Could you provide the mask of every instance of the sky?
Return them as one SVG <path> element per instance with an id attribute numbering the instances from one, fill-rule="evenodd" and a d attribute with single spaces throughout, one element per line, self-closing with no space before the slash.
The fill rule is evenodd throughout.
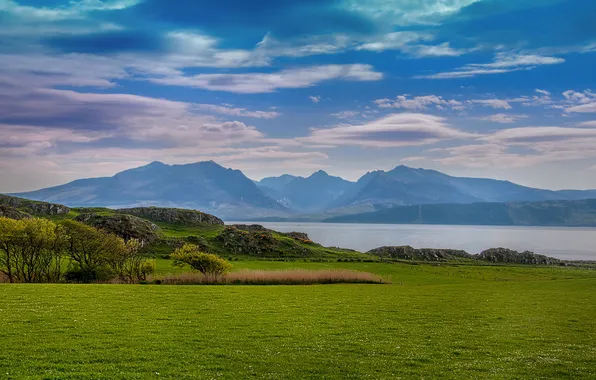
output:
<path id="1" fill-rule="evenodd" d="M 320 169 L 353 181 L 370 170 L 388 170 L 400 164 L 435 169 L 454 175 L 498 178 L 540 188 L 596 188 L 596 91 L 596 3 L 592 0 L 223 0 L 0 0 L 0 192 L 20 192 L 60 184 L 79 178 L 106 176 L 155 161 L 176 164 L 213 160 L 226 167 L 239 169 L 252 179 L 287 173 L 306 176 Z"/>

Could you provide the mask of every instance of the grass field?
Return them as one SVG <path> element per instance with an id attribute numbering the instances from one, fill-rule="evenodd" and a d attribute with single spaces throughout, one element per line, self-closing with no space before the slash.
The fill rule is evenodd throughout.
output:
<path id="1" fill-rule="evenodd" d="M 596 378 L 596 271 L 568 268 L 381 264 L 377 263 L 327 263 L 236 261 L 234 269 L 342 268 L 377 273 L 392 281 L 392 285 L 236 286 L 71 285 L 0 285 L 0 379 L 160 379 L 263 378 L 267 379 L 348 378 L 386 379 L 391 378 L 570 378 Z M 167 261 L 158 262 L 159 273 L 172 273 Z"/>

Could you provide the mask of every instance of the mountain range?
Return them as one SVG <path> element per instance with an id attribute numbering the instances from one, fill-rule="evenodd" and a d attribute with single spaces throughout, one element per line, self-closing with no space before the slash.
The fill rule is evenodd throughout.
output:
<path id="1" fill-rule="evenodd" d="M 507 181 L 479 178 L 454 177 L 437 171 L 399 166 L 389 171 L 373 171 L 367 173 L 355 182 L 332 176 L 321 170 L 308 177 L 285 175 L 253 181 L 245 176 L 241 171 L 225 168 L 212 161 L 180 165 L 169 165 L 159 162 L 121 172 L 111 177 L 81 179 L 62 185 L 13 195 L 30 199 L 79 206 L 128 207 L 153 205 L 158 206 L 192 208 L 215 214 L 228 220 L 270 217 L 294 217 L 305 214 L 316 215 L 319 220 L 334 216 L 376 211 L 402 206 L 436 204 L 466 204 L 482 202 L 500 202 L 562 200 L 574 200 L 596 198 L 596 190 L 565 190 L 555 191 L 526 187 Z"/>

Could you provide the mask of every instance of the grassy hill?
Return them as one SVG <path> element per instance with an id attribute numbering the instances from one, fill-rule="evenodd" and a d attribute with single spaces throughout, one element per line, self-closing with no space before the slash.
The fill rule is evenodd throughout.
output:
<path id="1" fill-rule="evenodd" d="M 0 195 L 0 204 L 7 212 L 18 213 L 24 217 L 41 217 L 57 221 L 67 219 L 75 219 L 127 238 L 132 237 L 145 241 L 144 252 L 148 255 L 156 257 L 168 255 L 176 248 L 188 242 L 200 246 L 205 252 L 214 253 L 226 258 L 281 259 L 318 259 L 379 260 L 373 256 L 347 249 L 325 247 L 310 240 L 304 233 L 281 233 L 257 226 L 235 225 L 227 226 L 217 217 L 196 211 L 171 208 L 159 208 L 153 207 L 115 210 L 101 207 L 87 208 L 82 207 L 71 208 L 61 205 L 34 201 L 8 196 Z"/>

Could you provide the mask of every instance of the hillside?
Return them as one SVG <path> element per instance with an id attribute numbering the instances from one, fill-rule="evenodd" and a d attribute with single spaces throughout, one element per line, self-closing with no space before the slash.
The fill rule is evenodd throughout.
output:
<path id="1" fill-rule="evenodd" d="M 249 179 L 239 170 L 227 169 L 211 161 L 184 165 L 167 165 L 160 162 L 154 162 L 145 166 L 121 172 L 111 177 L 76 180 L 64 185 L 31 192 L 15 194 L 16 196 L 48 202 L 62 203 L 74 207 L 106 207 L 117 208 L 141 206 L 155 206 L 199 209 L 218 214 L 224 217 L 241 215 L 248 212 L 257 215 L 283 214 L 287 211 L 285 207 L 259 190 L 254 182 Z"/>
<path id="2" fill-rule="evenodd" d="M 556 200 L 572 200 L 596 198 L 596 190 L 565 190 L 557 191 L 532 188 L 494 179 L 455 177 L 436 171 L 399 166 L 389 171 L 375 171 L 367 173 L 354 183 L 319 170 L 308 177 L 299 177 L 286 174 L 278 177 L 268 177 L 258 181 L 252 181 L 239 170 L 227 169 L 212 161 L 181 165 L 169 165 L 159 162 L 121 172 L 111 177 L 81 179 L 59 186 L 12 195 L 41 201 L 65 204 L 71 207 L 98 207 L 125 208 L 154 206 L 172 208 L 199 209 L 228 220 L 253 220 L 259 218 L 287 218 L 307 220 L 320 220 L 328 217 L 374 211 L 391 207 L 426 204 L 535 201 Z"/>
<path id="3" fill-rule="evenodd" d="M 592 198 L 596 198 L 596 190 L 574 191 L 557 191 L 538 189 L 523 186 L 507 181 L 479 178 L 454 177 L 434 170 L 416 169 L 401 165 L 390 171 L 376 171 L 367 173 L 342 197 L 333 203 L 329 208 L 342 208 L 368 205 L 372 208 L 426 204 L 457 203 L 492 202 L 536 201 L 550 200 L 572 200 Z"/>
<path id="4" fill-rule="evenodd" d="M 339 177 L 331 176 L 321 170 L 306 178 L 286 175 L 279 177 L 271 177 L 263 179 L 256 183 L 264 192 L 289 208 L 303 212 L 317 212 L 325 210 L 331 204 L 346 193 L 351 187 L 354 184 Z"/>
<path id="5" fill-rule="evenodd" d="M 142 241 L 144 252 L 152 256 L 164 256 L 169 254 L 176 248 L 188 242 L 200 246 L 203 251 L 217 254 L 225 258 L 284 259 L 346 259 L 355 260 L 372 259 L 371 256 L 347 249 L 325 247 L 310 240 L 306 234 L 298 232 L 283 233 L 267 229 L 258 225 L 224 225 L 223 221 L 215 216 L 197 211 L 171 208 L 143 207 L 116 210 L 98 207 L 83 207 L 69 208 L 63 205 L 29 200 L 4 195 L 0 195 L 0 216 L 16 219 L 38 217 L 54 220 L 72 219 L 102 229 L 126 239 L 134 238 Z"/>
<path id="6" fill-rule="evenodd" d="M 525 226 L 596 226 L 596 198 L 586 200 L 497 203 L 445 204 L 433 204 L 413 206 L 401 206 L 365 213 L 332 217 L 324 220 L 324 222 L 341 223 L 375 223 L 398 224 L 444 224 L 467 225 L 502 225 Z"/>

